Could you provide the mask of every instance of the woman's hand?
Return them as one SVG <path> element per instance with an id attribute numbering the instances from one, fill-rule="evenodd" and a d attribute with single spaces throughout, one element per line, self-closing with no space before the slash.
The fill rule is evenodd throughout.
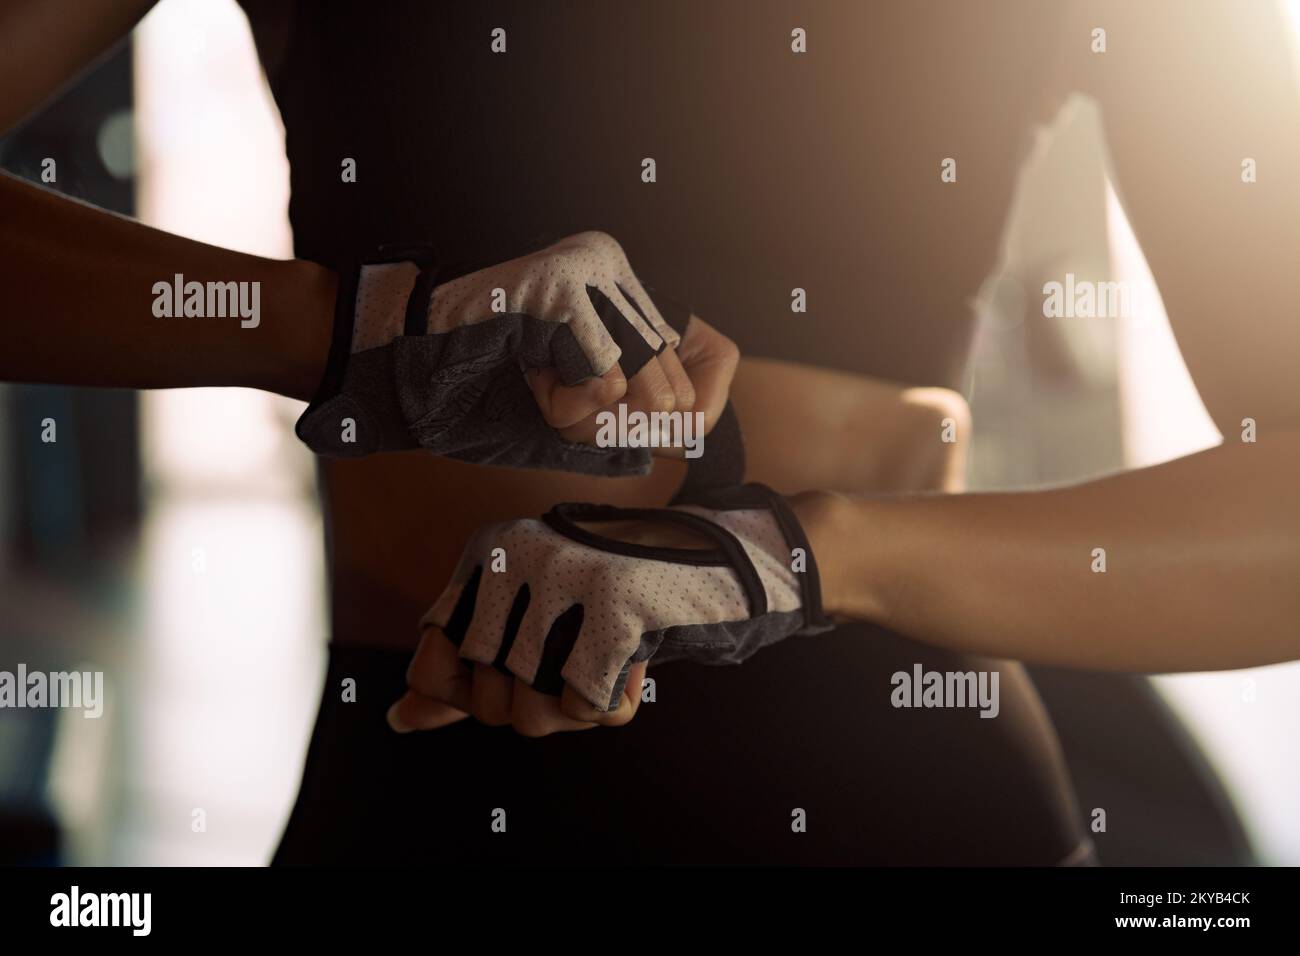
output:
<path id="1" fill-rule="evenodd" d="M 817 563 L 796 513 L 784 499 L 763 485 L 751 484 L 702 491 L 697 504 L 663 509 L 627 509 L 604 505 L 559 504 L 539 520 L 523 519 L 485 526 L 473 536 L 447 589 L 424 618 L 422 641 L 408 673 L 408 693 L 390 709 L 389 722 L 399 731 L 437 728 L 470 714 L 489 725 L 511 725 L 528 736 L 626 723 L 636 714 L 648 659 L 685 659 L 707 664 L 739 663 L 768 644 L 790 636 L 820 633 L 831 626 L 822 612 Z"/>
<path id="2" fill-rule="evenodd" d="M 538 737 L 564 731 L 583 730 L 598 726 L 623 726 L 634 717 L 640 704 L 647 663 L 632 665 L 619 707 L 606 713 L 598 710 L 567 684 L 558 698 L 538 691 L 519 678 L 506 675 L 490 665 L 465 662 L 458 648 L 440 628 L 429 628 L 424 633 L 407 672 L 408 692 L 389 710 L 389 725 L 399 732 L 436 729 L 471 716 L 488 726 L 511 726 L 523 736 Z M 632 521 L 602 528 L 603 533 L 622 541 L 656 547 L 690 548 L 699 545 L 698 539 L 678 528 Z"/>
<path id="3" fill-rule="evenodd" d="M 571 235 L 536 252 L 440 281 L 442 267 L 452 275 L 459 267 L 442 264 L 428 247 L 383 247 L 373 260 L 358 263 L 341 276 L 335 342 L 349 342 L 349 352 L 334 348 L 319 392 L 296 426 L 299 437 L 317 454 L 354 458 L 378 452 L 422 448 L 438 455 L 479 464 L 559 470 L 610 477 L 642 475 L 650 471 L 653 440 L 582 441 L 595 435 L 588 418 L 630 394 L 632 411 L 664 412 L 696 407 L 696 376 L 705 380 L 707 399 L 725 394 L 735 362 L 734 349 L 677 305 L 660 307 L 638 280 L 616 239 L 600 232 Z M 687 335 L 686 363 L 674 352 Z"/>
<path id="4" fill-rule="evenodd" d="M 390 724 L 398 731 L 435 729 L 471 716 L 490 726 L 512 725 L 519 734 L 534 737 L 601 726 L 623 726 L 634 717 L 640 704 L 646 663 L 633 665 L 619 707 L 610 712 L 598 711 L 567 684 L 559 699 L 537 692 L 526 683 L 480 663 L 467 668 L 451 641 L 439 630 L 426 631 L 408 670 L 408 693 L 389 711 Z M 532 370 L 527 378 L 546 421 L 569 442 L 595 444 L 602 412 L 616 413 L 620 403 L 629 411 L 700 413 L 705 434 L 712 430 L 726 403 L 740 356 L 735 342 L 693 314 L 677 349 L 667 348 L 628 381 L 618 366 L 603 377 L 575 387 L 563 386 L 554 368 Z M 672 529 L 628 522 L 614 535 L 622 539 L 654 546 L 687 546 Z M 685 450 L 679 445 L 661 445 L 653 450 L 658 457 L 682 458 Z"/>
<path id="5" fill-rule="evenodd" d="M 388 710 L 389 725 L 398 732 L 438 729 L 471 716 L 489 726 L 510 726 L 524 736 L 539 737 L 558 732 L 584 730 L 599 726 L 622 726 L 632 720 L 640 706 L 646 663 L 632 665 L 618 708 L 608 712 L 598 711 L 567 684 L 559 697 L 541 693 L 519 678 L 504 674 L 490 665 L 468 663 L 459 657 L 459 650 L 440 629 L 428 629 L 424 633 L 407 673 L 408 691 Z"/>
<path id="6" fill-rule="evenodd" d="M 700 413 L 705 434 L 712 429 L 725 405 L 740 356 L 736 343 L 693 314 L 677 348 L 666 348 L 628 381 L 618 365 L 602 377 L 571 387 L 563 386 L 555 368 L 531 369 L 527 379 L 546 422 L 568 442 L 595 444 L 602 412 L 616 413 L 620 404 L 628 406 L 626 411 Z M 685 450 L 679 445 L 656 447 L 655 454 L 661 457 L 681 458 Z"/>

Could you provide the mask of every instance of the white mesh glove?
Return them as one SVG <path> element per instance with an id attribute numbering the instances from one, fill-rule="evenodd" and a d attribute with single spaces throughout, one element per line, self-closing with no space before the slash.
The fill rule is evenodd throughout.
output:
<path id="1" fill-rule="evenodd" d="M 544 693 L 558 695 L 566 683 L 598 709 L 613 710 L 621 697 L 631 664 L 642 661 L 687 658 L 704 663 L 738 663 L 767 644 L 794 634 L 815 633 L 831 627 L 822 614 L 816 565 L 801 527 L 783 498 L 763 485 L 751 484 L 711 493 L 702 503 L 665 509 L 627 509 L 595 505 L 558 505 L 539 520 L 521 519 L 481 528 L 467 547 L 451 583 L 421 622 L 422 629 L 437 627 L 460 648 L 461 658 L 498 667 Z M 712 542 L 708 549 L 664 548 L 630 544 L 604 537 L 575 524 L 627 520 L 665 522 L 685 527 Z"/>
<path id="2" fill-rule="evenodd" d="M 651 454 L 644 448 L 600 448 L 566 442 L 544 420 L 523 374 L 525 369 L 555 367 L 566 386 L 601 376 L 618 364 L 629 379 L 665 347 L 676 348 L 681 338 L 637 279 L 616 240 L 602 232 L 585 232 L 564 239 L 543 250 L 439 283 L 439 266 L 424 249 L 387 250 L 385 261 L 363 264 L 340 285 L 335 337 L 324 382 L 297 425 L 298 436 L 317 454 L 354 458 L 379 451 L 418 448 L 480 464 L 551 468 L 607 475 L 648 472 Z M 674 306 L 668 312 L 683 327 L 688 315 Z"/>

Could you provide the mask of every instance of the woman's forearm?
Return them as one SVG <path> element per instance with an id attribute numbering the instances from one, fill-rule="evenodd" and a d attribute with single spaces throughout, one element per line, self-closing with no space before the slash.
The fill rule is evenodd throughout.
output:
<path id="1" fill-rule="evenodd" d="M 879 499 L 833 497 L 811 505 L 810 540 L 822 571 L 827 608 L 838 615 L 875 621 L 922 640 L 965 651 L 1048 664 L 1146 672 L 1225 669 L 1300 658 L 1300 499 L 1295 476 L 1300 473 L 1300 433 L 1274 434 L 1260 443 L 1227 445 L 1166 464 L 1066 488 L 1034 492 Z"/>
<path id="2" fill-rule="evenodd" d="M 330 271 L 311 262 L 272 260 L 226 250 L 166 233 L 0 173 L 0 313 L 0 381 L 148 388 L 217 385 L 248 386 L 303 399 L 310 398 L 324 367 L 331 331 L 336 280 Z M 191 309 L 205 315 L 185 315 L 185 290 L 206 289 L 201 303 L 190 295 Z"/>

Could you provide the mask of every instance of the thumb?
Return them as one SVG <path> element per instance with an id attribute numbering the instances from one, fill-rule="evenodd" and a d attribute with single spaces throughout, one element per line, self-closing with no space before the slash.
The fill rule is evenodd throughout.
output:
<path id="1" fill-rule="evenodd" d="M 392 705 L 387 713 L 387 720 L 391 728 L 398 733 L 405 733 L 418 730 L 433 730 L 460 721 L 469 715 L 444 702 L 430 698 L 408 690 L 401 698 Z"/>

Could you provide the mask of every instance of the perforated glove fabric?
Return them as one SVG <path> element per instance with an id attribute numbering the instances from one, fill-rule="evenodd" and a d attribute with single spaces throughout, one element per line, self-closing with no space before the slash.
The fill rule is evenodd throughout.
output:
<path id="1" fill-rule="evenodd" d="M 599 710 L 614 710 L 621 697 L 632 663 L 683 659 L 712 664 L 739 663 L 766 645 L 793 635 L 818 633 L 832 626 L 822 612 L 816 563 L 799 522 L 782 497 L 762 484 L 753 483 L 700 494 L 694 503 L 665 509 L 632 509 L 582 504 L 559 504 L 540 519 L 522 519 L 486 526 L 469 543 L 449 586 L 421 621 L 422 630 L 437 627 L 458 646 L 463 659 L 496 666 L 544 693 L 558 695 L 566 682 Z M 606 537 L 580 525 L 625 520 L 668 523 L 687 528 L 711 542 L 708 548 L 666 548 L 631 544 Z"/>
<path id="2" fill-rule="evenodd" d="M 427 247 L 390 247 L 340 279 L 333 344 L 322 386 L 296 425 L 297 435 L 318 455 L 358 458 L 375 452 L 421 448 L 436 454 L 480 464 L 555 469 L 609 476 L 643 474 L 651 469 L 649 448 L 601 448 L 567 442 L 545 422 L 523 374 L 528 368 L 555 367 L 563 384 L 573 385 L 608 372 L 618 363 L 629 379 L 664 348 L 677 346 L 690 314 L 676 305 L 665 305 L 667 319 L 635 276 L 618 242 L 602 232 L 584 232 L 561 240 L 537 252 L 441 281 L 446 269 Z"/>

